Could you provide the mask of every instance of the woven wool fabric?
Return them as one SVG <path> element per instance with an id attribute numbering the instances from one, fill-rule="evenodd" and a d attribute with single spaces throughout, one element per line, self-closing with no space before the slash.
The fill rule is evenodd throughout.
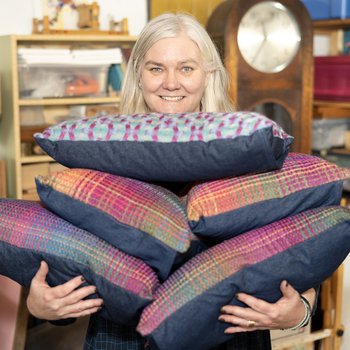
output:
<path id="1" fill-rule="evenodd" d="M 280 168 L 294 139 L 277 124 L 265 116 L 254 112 L 214 113 L 196 112 L 198 113 L 168 114 L 152 113 L 148 114 L 118 115 L 101 116 L 68 121 L 49 127 L 41 133 L 37 133 L 33 136 L 41 148 L 58 162 L 70 168 L 84 168 L 93 169 L 125 177 L 152 182 L 184 182 L 208 179 L 216 179 L 228 176 Z"/>
<path id="2" fill-rule="evenodd" d="M 274 136 L 285 139 L 291 137 L 282 130 L 274 121 L 254 112 L 210 113 L 199 112 L 197 113 L 167 114 L 151 113 L 145 114 L 123 115 L 99 116 L 91 118 L 85 118 L 63 122 L 57 126 L 48 128 L 42 133 L 35 134 L 36 138 L 49 138 L 52 140 L 73 140 L 77 139 L 90 141 L 94 140 L 117 141 L 156 141 L 168 143 L 171 142 L 185 142 L 197 140 L 207 142 L 218 139 L 222 139 L 233 138 L 244 135 L 250 135 L 260 129 L 272 127 Z"/>
<path id="3" fill-rule="evenodd" d="M 51 188 L 76 200 L 91 206 L 108 214 L 123 224 L 131 226 L 148 233 L 153 237 L 161 241 L 170 247 L 180 252 L 185 252 L 189 246 L 189 240 L 190 230 L 187 223 L 185 210 L 178 197 L 162 187 L 131 179 L 87 169 L 69 169 L 61 172 L 57 172 L 46 176 L 38 176 L 37 178 L 40 183 Z"/>
<path id="4" fill-rule="evenodd" d="M 140 306 L 136 307 L 136 302 L 131 295 L 135 295 L 142 300 L 143 307 L 152 300 L 153 294 L 159 283 L 155 274 L 152 269 L 140 260 L 127 255 L 96 236 L 74 226 L 44 208 L 37 202 L 7 199 L 0 199 L 0 240 L 1 244 L 0 273 L 8 276 L 23 285 L 28 286 L 34 273 L 38 269 L 40 260 L 45 260 L 49 263 L 50 271 L 48 278 L 53 282 L 64 282 L 82 273 L 89 283 L 96 285 L 99 293 L 101 292 L 107 309 L 111 307 L 111 311 L 119 310 L 120 315 L 116 318 L 122 318 L 122 310 L 127 307 L 131 309 L 135 306 L 135 312 Z M 130 299 L 135 305 L 118 305 L 119 290 L 125 290 L 121 293 L 129 295 Z M 21 269 L 11 268 L 17 264 L 24 264 Z M 17 257 L 7 253 L 8 249 L 17 253 Z M 108 318 L 114 318 L 109 313 Z M 118 306 L 113 306 L 115 302 Z"/>
<path id="5" fill-rule="evenodd" d="M 188 224 L 185 208 L 177 196 L 163 187 L 94 170 L 84 169 L 68 169 L 63 171 L 36 177 L 37 190 L 41 200 L 51 210 L 73 224 L 100 237 L 126 253 L 141 259 L 156 270 L 161 279 L 165 279 L 169 274 L 178 255 L 185 253 L 189 250 L 192 234 Z"/>
<path id="6" fill-rule="evenodd" d="M 196 234 L 215 236 L 218 229 L 224 233 L 226 240 L 230 234 L 235 235 L 247 230 L 264 225 L 292 214 L 321 205 L 333 205 L 338 204 L 342 181 L 350 177 L 350 169 L 342 168 L 318 157 L 297 153 L 289 153 L 281 169 L 257 174 L 251 174 L 200 183 L 194 186 L 187 195 L 187 213 L 191 228 Z M 240 226 L 240 216 L 246 222 Z M 339 187 L 338 192 L 333 189 Z M 284 202 L 279 200 L 284 198 Z"/>
<path id="7" fill-rule="evenodd" d="M 154 302 L 145 308 L 142 314 L 140 322 L 137 329 L 143 336 L 150 335 L 160 348 L 163 348 L 166 341 L 164 333 L 174 332 L 173 338 L 184 336 L 176 333 L 183 325 L 175 326 L 180 318 L 185 327 L 190 325 L 192 317 L 199 319 L 211 319 L 204 309 L 213 302 L 216 307 L 213 324 L 208 325 L 208 332 L 215 329 L 215 320 L 220 324 L 217 319 L 221 305 L 216 305 L 216 300 L 199 301 L 206 292 L 208 298 L 217 298 L 223 291 L 216 287 L 227 282 L 230 295 L 223 296 L 222 303 L 229 303 L 237 292 L 241 291 L 241 284 L 252 287 L 256 283 L 261 283 L 260 287 L 273 294 L 272 285 L 278 290 L 280 281 L 276 283 L 271 281 L 278 275 L 282 275 L 297 288 L 306 285 L 298 284 L 297 280 L 308 280 L 312 283 L 329 275 L 341 262 L 349 252 L 350 246 L 348 237 L 349 233 L 350 210 L 342 207 L 324 207 L 310 210 L 246 233 L 215 246 L 195 257 L 178 270 L 157 290 Z M 304 254 L 308 254 L 325 262 L 321 266 L 310 266 L 311 259 L 305 266 L 305 258 Z M 261 268 L 257 267 L 272 258 L 276 259 L 273 264 Z M 323 258 L 328 250 L 332 257 L 336 254 L 333 262 Z M 287 269 L 281 273 L 284 259 L 288 261 Z M 243 271 L 241 277 L 229 282 L 239 271 Z M 202 329 L 197 332 L 197 336 L 207 337 Z M 303 244 L 308 243 L 316 249 L 303 248 Z M 191 335 L 186 336 L 195 345 L 196 339 Z M 179 319 L 172 321 L 177 312 L 181 312 Z M 255 295 L 264 295 L 263 290 L 258 290 Z M 244 270 L 250 270 L 252 275 L 244 274 Z M 320 250 L 318 239 L 323 241 Z M 194 346 L 193 349 L 203 349 L 200 347 Z M 201 305 L 200 309 L 196 309 L 197 305 Z M 346 223 L 346 227 L 339 226 Z M 186 308 L 189 312 L 186 317 Z M 339 231 L 331 231 L 339 228 Z"/>

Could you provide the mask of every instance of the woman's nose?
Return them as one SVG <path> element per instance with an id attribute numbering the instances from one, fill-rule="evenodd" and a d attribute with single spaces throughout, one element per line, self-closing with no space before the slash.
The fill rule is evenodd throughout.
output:
<path id="1" fill-rule="evenodd" d="M 170 90 L 174 90 L 179 89 L 180 85 L 180 83 L 177 75 L 176 72 L 166 72 L 168 73 L 164 76 L 163 83 L 163 87 L 166 89 Z"/>

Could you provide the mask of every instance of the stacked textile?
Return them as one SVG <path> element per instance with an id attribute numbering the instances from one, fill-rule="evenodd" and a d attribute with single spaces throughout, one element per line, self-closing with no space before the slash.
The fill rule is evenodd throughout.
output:
<path id="1" fill-rule="evenodd" d="M 350 178 L 350 170 L 340 168 L 317 157 L 289 152 L 292 140 L 276 123 L 257 113 L 238 112 L 234 113 L 196 113 L 171 115 L 155 114 L 115 115 L 69 121 L 50 127 L 34 138 L 51 157 L 71 169 L 36 178 L 41 203 L 0 199 L 0 235 L 1 255 L 0 272 L 25 285 L 29 283 L 43 258 L 50 266 L 49 283 L 54 286 L 82 273 L 89 284 L 95 284 L 100 295 L 105 301 L 105 306 L 101 311 L 103 316 L 116 322 L 136 326 L 139 332 L 148 338 L 152 349 L 207 349 L 229 340 L 224 331 L 225 325 L 217 320 L 222 305 L 239 303 L 234 295 L 240 290 L 272 302 L 280 297 L 279 283 L 285 278 L 300 292 L 320 284 L 340 265 L 350 250 L 350 211 L 339 206 L 344 179 Z M 167 181 L 192 182 L 188 193 L 181 198 L 160 185 Z M 196 329 L 188 331 L 195 321 Z M 327 254 L 333 259 L 323 259 Z"/>

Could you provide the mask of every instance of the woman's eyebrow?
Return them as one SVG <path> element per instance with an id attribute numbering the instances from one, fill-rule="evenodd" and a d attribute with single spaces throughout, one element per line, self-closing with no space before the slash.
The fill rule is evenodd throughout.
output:
<path id="1" fill-rule="evenodd" d="M 163 66 L 163 64 L 155 61 L 149 60 L 150 61 L 146 61 L 145 64 L 146 65 L 152 65 L 159 66 Z"/>
<path id="2" fill-rule="evenodd" d="M 190 64 L 190 63 L 194 64 L 199 65 L 199 62 L 194 59 L 186 59 L 184 60 L 179 62 L 180 65 L 185 64 Z M 151 65 L 160 66 L 164 66 L 164 64 L 162 63 L 151 60 L 145 62 L 145 66 Z"/>

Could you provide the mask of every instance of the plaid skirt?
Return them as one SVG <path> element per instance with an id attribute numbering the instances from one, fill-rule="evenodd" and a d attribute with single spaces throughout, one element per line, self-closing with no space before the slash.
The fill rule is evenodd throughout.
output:
<path id="1" fill-rule="evenodd" d="M 91 316 L 84 347 L 84 350 L 145 350 L 145 340 L 134 330 L 132 328 L 115 324 L 96 315 Z M 211 350 L 271 350 L 271 344 L 269 331 L 257 331 L 255 332 L 238 333 L 233 339 L 226 343 L 219 346 Z M 178 349 L 182 350 L 186 349 Z"/>

